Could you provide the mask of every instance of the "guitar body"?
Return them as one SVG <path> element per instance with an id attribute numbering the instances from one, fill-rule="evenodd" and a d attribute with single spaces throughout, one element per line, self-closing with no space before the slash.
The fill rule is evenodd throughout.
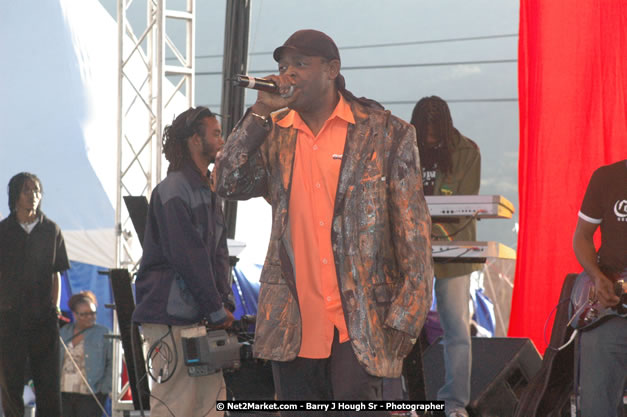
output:
<path id="1" fill-rule="evenodd" d="M 596 298 L 594 281 L 584 270 L 576 279 L 571 295 L 571 304 L 570 308 L 571 322 L 572 327 L 581 331 L 593 328 L 609 318 L 616 316 L 623 317 L 627 317 L 627 296 L 625 280 L 627 279 L 627 272 L 621 273 L 617 281 L 614 283 L 616 295 L 620 298 L 619 304 L 609 308 L 604 307 Z"/>

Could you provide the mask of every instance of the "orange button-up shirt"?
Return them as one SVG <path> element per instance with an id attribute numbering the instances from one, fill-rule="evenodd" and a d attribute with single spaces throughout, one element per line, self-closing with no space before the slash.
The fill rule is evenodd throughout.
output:
<path id="1" fill-rule="evenodd" d="M 291 237 L 294 254 L 296 285 L 302 322 L 302 338 L 299 356 L 313 359 L 326 358 L 330 356 L 334 333 L 334 327 L 338 329 L 340 342 L 346 342 L 349 338 L 342 307 L 331 241 L 331 229 L 335 199 L 348 124 L 355 122 L 350 106 L 340 94 L 340 99 L 334 111 L 327 120 L 318 134 L 314 136 L 310 129 L 294 110 L 276 124 L 283 127 L 292 127 L 298 130 L 289 206 Z"/>

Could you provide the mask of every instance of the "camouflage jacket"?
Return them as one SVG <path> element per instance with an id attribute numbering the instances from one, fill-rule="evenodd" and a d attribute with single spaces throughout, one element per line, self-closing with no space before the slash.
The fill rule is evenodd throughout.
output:
<path id="1" fill-rule="evenodd" d="M 385 111 L 367 107 L 350 101 L 356 124 L 349 124 L 341 165 L 333 216 L 331 238 L 340 295 L 351 343 L 356 356 L 369 374 L 382 377 L 397 377 L 401 374 L 403 360 L 411 348 L 410 340 L 418 336 L 431 304 L 433 268 L 430 239 L 431 220 L 423 194 L 418 152 L 413 127 Z M 254 352 L 257 357 L 277 361 L 292 361 L 299 353 L 302 331 L 293 265 L 289 214 L 290 187 L 298 130 L 273 124 L 265 129 L 247 112 L 229 136 L 215 169 L 217 193 L 228 199 L 245 199 L 262 196 L 272 204 L 273 221 L 268 251 L 261 277 Z M 275 121 L 286 116 L 285 111 L 275 116 Z"/>

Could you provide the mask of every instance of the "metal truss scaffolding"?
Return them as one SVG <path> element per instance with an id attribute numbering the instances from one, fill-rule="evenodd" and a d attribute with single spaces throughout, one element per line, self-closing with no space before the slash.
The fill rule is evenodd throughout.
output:
<path id="1" fill-rule="evenodd" d="M 116 221 L 116 267 L 136 271 L 141 255 L 140 245 L 133 229 L 129 214 L 123 203 L 123 196 L 149 196 L 153 188 L 162 178 L 162 136 L 164 115 L 171 117 L 182 109 L 192 106 L 194 102 L 195 12 L 195 0 L 172 1 L 183 10 L 167 9 L 165 0 L 118 0 L 117 7 L 118 33 L 118 135 Z M 132 410 L 132 402 L 122 400 L 128 390 L 128 384 L 121 385 L 122 357 L 120 342 L 114 342 L 113 414 L 121 416 L 122 410 Z M 114 333 L 119 334 L 117 315 L 114 319 Z M 170 64 L 166 66 L 166 58 Z"/>

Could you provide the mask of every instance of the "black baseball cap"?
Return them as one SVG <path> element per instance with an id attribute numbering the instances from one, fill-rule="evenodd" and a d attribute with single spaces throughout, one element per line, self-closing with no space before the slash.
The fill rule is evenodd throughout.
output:
<path id="1" fill-rule="evenodd" d="M 335 59 L 340 60 L 339 52 L 335 42 L 329 36 L 322 32 L 311 29 L 297 31 L 288 38 L 283 45 L 275 49 L 273 53 L 273 57 L 278 63 L 283 52 L 288 49 L 292 50 L 306 56 L 316 56 L 325 58 L 329 60 Z"/>

